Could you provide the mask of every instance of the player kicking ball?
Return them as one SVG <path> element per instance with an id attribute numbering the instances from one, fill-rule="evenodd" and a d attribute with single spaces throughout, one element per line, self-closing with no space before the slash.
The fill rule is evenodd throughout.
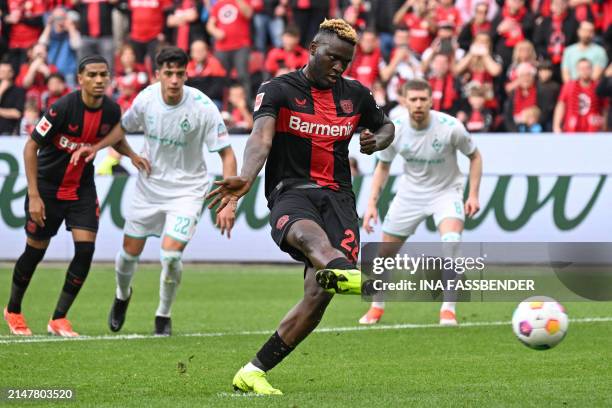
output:
<path id="1" fill-rule="evenodd" d="M 56 235 L 63 222 L 72 235 L 74 243 L 74 256 L 68 267 L 63 287 L 57 305 L 47 326 L 47 333 L 64 337 L 78 336 L 66 316 L 88 276 L 94 252 L 99 219 L 99 209 L 92 163 L 82 162 L 75 166 L 70 164 L 71 154 L 82 145 L 95 143 L 102 139 L 114 145 L 119 140 L 111 137 L 111 129 L 119 129 L 120 107 L 104 94 L 111 79 L 107 61 L 100 56 L 89 56 L 80 60 L 78 68 L 78 81 L 81 89 L 73 92 L 61 98 L 51 106 L 38 123 L 24 149 L 24 159 L 28 184 L 25 202 L 26 221 L 25 228 L 27 237 L 25 250 L 18 259 L 14 268 L 10 298 L 3 314 L 12 335 L 32 336 L 21 310 L 22 300 L 37 266 L 44 256 L 52 237 Z M 117 149 L 121 153 L 129 156 L 136 167 L 145 170 L 149 168 L 146 160 L 136 155 L 123 139 Z"/>
<path id="2" fill-rule="evenodd" d="M 208 195 L 214 198 L 211 207 L 220 202 L 219 210 L 228 205 L 235 206 L 238 199 L 247 193 L 265 162 L 265 194 L 268 201 L 273 238 L 277 245 L 295 259 L 304 262 L 304 296 L 282 319 L 276 331 L 251 360 L 236 373 L 232 382 L 235 390 L 260 394 L 283 394 L 267 382 L 266 374 L 295 349 L 318 325 L 334 293 L 357 294 L 361 293 L 361 274 L 356 268 L 359 249 L 359 227 L 351 181 L 348 147 L 351 138 L 359 126 L 365 128 L 360 135 L 361 152 L 367 154 L 386 148 L 393 140 L 394 126 L 376 104 L 369 90 L 356 81 L 344 79 L 342 75 L 352 59 L 357 38 L 354 30 L 344 20 L 325 20 L 309 47 L 309 62 L 303 69 L 279 76 L 261 86 L 255 100 L 254 113 L 255 123 L 245 149 L 243 166 L 240 177 L 230 177 L 216 183 L 220 186 Z"/>
<path id="3" fill-rule="evenodd" d="M 209 98 L 197 89 L 185 85 L 188 55 L 178 47 L 169 47 L 161 50 L 156 57 L 158 82 L 141 91 L 121 120 L 121 132 L 135 132 L 142 129 L 145 135 L 144 154 L 150 162 L 152 169 L 150 175 L 139 174 L 124 228 L 123 249 L 117 254 L 115 266 L 117 287 L 115 297 L 108 319 L 109 329 L 115 333 L 121 329 L 125 321 L 127 309 L 132 296 L 131 283 L 148 236 L 157 236 L 162 238 L 160 256 L 162 268 L 160 278 L 160 298 L 154 321 L 154 335 L 171 336 L 171 309 L 181 280 L 183 265 L 181 261 L 184 249 L 194 234 L 204 206 L 204 198 L 209 186 L 207 168 L 204 159 L 204 148 L 219 154 L 222 160 L 224 177 L 236 176 L 236 159 L 220 112 Z M 235 218 L 235 206 L 229 206 L 217 214 L 217 226 L 229 237 Z M 83 149 L 74 156 L 87 154 L 90 161 L 97 151 L 106 146 L 100 143 L 88 150 Z"/>
<path id="4" fill-rule="evenodd" d="M 373 232 L 372 221 L 376 223 L 378 219 L 377 205 L 380 194 L 388 179 L 391 163 L 398 153 L 404 160 L 404 173 L 398 181 L 398 189 L 383 223 L 382 240 L 385 244 L 379 256 L 393 257 L 405 241 L 428 216 L 432 215 L 444 246 L 445 256 L 457 258 L 466 215 L 470 217 L 479 211 L 479 189 L 482 172 L 482 158 L 469 134 L 458 120 L 444 113 L 432 110 L 432 90 L 428 82 L 418 79 L 405 82 L 402 90 L 407 110 L 404 115 L 395 119 L 395 138 L 393 143 L 384 150 L 377 153 L 378 162 L 374 172 L 368 205 L 363 220 L 363 228 L 369 233 Z M 440 312 L 440 325 L 456 325 L 456 293 L 444 291 L 444 300 Z M 383 314 L 385 306 L 378 293 L 367 313 L 358 321 L 362 324 L 376 324 Z M 463 203 L 463 178 L 457 163 L 457 150 L 467 156 L 470 161 L 468 199 Z M 455 271 L 443 271 L 443 280 L 456 278 Z"/>

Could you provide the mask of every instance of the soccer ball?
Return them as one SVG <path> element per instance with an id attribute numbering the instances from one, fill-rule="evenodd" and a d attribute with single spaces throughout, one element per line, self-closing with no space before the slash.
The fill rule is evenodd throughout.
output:
<path id="1" fill-rule="evenodd" d="M 562 305 L 550 297 L 536 296 L 527 299 L 520 303 L 514 312 L 512 319 L 512 325 L 514 333 L 521 342 L 530 348 L 537 350 L 545 350 L 555 347 L 566 335 L 568 328 L 568 317 Z"/>

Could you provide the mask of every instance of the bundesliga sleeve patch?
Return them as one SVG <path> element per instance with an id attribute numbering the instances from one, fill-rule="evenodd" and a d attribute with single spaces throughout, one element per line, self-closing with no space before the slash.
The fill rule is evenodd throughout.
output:
<path id="1" fill-rule="evenodd" d="M 261 106 L 265 92 L 264 92 L 256 95 L 256 97 L 254 106 L 254 110 L 255 112 L 258 111 Z"/>
<path id="2" fill-rule="evenodd" d="M 36 127 L 37 132 L 42 136 L 45 137 L 48 132 L 51 129 L 52 125 L 46 118 L 44 115 L 41 120 L 39 122 Z"/>

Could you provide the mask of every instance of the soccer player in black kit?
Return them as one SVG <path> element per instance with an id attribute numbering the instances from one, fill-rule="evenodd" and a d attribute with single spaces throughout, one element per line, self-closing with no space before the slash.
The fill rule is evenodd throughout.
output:
<path id="1" fill-rule="evenodd" d="M 79 61 L 78 78 L 81 89 L 64 96 L 51 106 L 38 123 L 24 149 L 24 159 L 28 184 L 25 203 L 26 221 L 25 228 L 27 237 L 25 250 L 15 264 L 10 297 L 4 312 L 4 317 L 12 334 L 28 336 L 32 334 L 21 312 L 22 299 L 37 266 L 42 259 L 51 239 L 65 220 L 66 229 L 72 232 L 75 251 L 74 256 L 68 268 L 64 284 L 55 310 L 46 328 L 50 334 L 66 337 L 77 337 L 66 315 L 88 275 L 94 251 L 99 218 L 99 209 L 94 179 L 93 164 L 82 161 L 76 165 L 70 163 L 72 153 L 84 144 L 93 144 L 104 138 L 117 137 L 120 118 L 120 106 L 104 95 L 110 80 L 108 64 L 101 56 L 88 56 Z M 113 144 L 121 153 L 129 156 L 136 167 L 146 170 L 150 167 L 147 161 L 134 153 L 123 137 Z"/>
<path id="2" fill-rule="evenodd" d="M 364 128 L 360 134 L 361 152 L 367 154 L 386 148 L 393 140 L 395 127 L 376 104 L 369 90 L 356 81 L 346 79 L 341 76 L 351 61 L 357 39 L 355 31 L 342 19 L 324 21 L 310 46 L 310 60 L 303 69 L 275 78 L 261 86 L 255 99 L 254 114 L 255 122 L 244 153 L 244 162 L 240 176 L 226 178 L 218 182 L 219 187 L 208 195 L 214 198 L 210 207 L 220 203 L 218 211 L 227 205 L 236 206 L 238 198 L 247 193 L 266 160 L 265 187 L 273 238 L 279 247 L 296 259 L 305 263 L 303 299 L 288 312 L 273 335 L 262 347 L 253 359 L 236 373 L 232 383 L 235 390 L 260 394 L 283 394 L 267 382 L 266 373 L 274 367 L 314 330 L 335 293 L 361 293 L 361 277 L 356 265 L 359 249 L 359 227 L 351 181 L 347 144 L 358 127 Z"/>

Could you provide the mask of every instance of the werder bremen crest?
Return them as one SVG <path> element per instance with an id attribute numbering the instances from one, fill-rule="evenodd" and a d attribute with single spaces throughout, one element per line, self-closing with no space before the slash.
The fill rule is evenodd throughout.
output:
<path id="1" fill-rule="evenodd" d="M 439 152 L 443 146 L 441 142 L 436 138 L 433 142 L 432 145 L 433 149 L 437 152 Z"/>
<path id="2" fill-rule="evenodd" d="M 184 133 L 188 133 L 192 128 L 191 124 L 186 116 L 180 123 L 180 126 L 183 132 Z"/>

